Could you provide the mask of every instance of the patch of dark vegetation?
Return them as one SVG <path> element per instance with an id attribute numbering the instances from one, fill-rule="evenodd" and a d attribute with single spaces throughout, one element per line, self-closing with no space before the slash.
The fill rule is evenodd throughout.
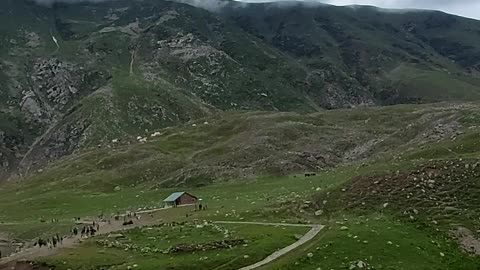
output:
<path id="1" fill-rule="evenodd" d="M 227 240 L 212 241 L 207 243 L 191 244 L 178 244 L 174 246 L 169 249 L 169 253 L 190 253 L 198 251 L 203 251 L 223 249 L 231 249 L 232 247 L 242 245 L 247 242 L 243 239 L 231 239 Z"/>

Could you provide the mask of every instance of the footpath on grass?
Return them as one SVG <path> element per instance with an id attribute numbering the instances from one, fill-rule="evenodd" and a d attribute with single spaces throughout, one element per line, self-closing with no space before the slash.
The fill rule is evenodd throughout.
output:
<path id="1" fill-rule="evenodd" d="M 35 246 L 25 249 L 2 258 L 0 258 L 0 267 L 12 262 L 19 261 L 32 261 L 37 258 L 55 255 L 59 249 L 66 248 L 71 248 L 88 238 L 83 238 L 79 235 L 72 235 L 63 239 L 63 243 L 54 247 L 41 247 Z M 95 234 L 99 235 L 108 234 L 123 230 L 157 224 L 161 222 L 157 219 L 149 219 L 147 215 L 143 218 L 133 221 L 136 223 L 129 225 L 124 225 L 121 217 L 119 220 L 111 220 L 111 222 L 104 222 L 96 221 L 100 226 L 99 231 Z M 145 214 L 158 212 L 171 209 L 172 208 L 158 208 L 156 209 L 134 212 L 137 214 Z M 96 219 L 85 218 L 82 224 L 92 224 L 90 223 Z M 192 207 L 194 205 L 182 205 L 176 209 Z M 122 214 L 118 216 L 123 217 L 128 214 Z"/>
<path id="2" fill-rule="evenodd" d="M 240 268 L 239 270 L 253 270 L 268 264 L 281 257 L 287 254 L 297 248 L 301 246 L 314 238 L 324 227 L 323 225 L 299 224 L 277 223 L 248 222 L 223 221 L 217 221 L 213 223 L 226 224 L 243 224 L 254 225 L 277 226 L 302 227 L 311 227 L 311 230 L 309 231 L 302 237 L 296 242 L 286 247 L 275 252 L 268 256 L 263 260 L 251 265 Z"/>
<path id="3" fill-rule="evenodd" d="M 324 227 L 323 225 L 309 224 L 270 223 L 264 222 L 227 221 L 214 221 L 214 223 L 221 224 L 239 224 L 252 225 L 284 227 L 310 227 L 311 229 L 302 237 L 294 243 L 273 253 L 257 263 L 242 268 L 239 270 L 252 270 L 265 265 L 285 255 L 313 239 Z M 63 244 L 54 248 L 42 247 L 32 247 L 6 257 L 0 259 L 0 269 L 7 269 L 2 267 L 21 261 L 33 261 L 38 258 L 55 255 L 61 248 L 72 248 L 80 243 L 84 240 L 79 236 L 72 236 L 64 239 Z M 100 229 L 97 234 L 107 234 L 127 229 L 130 229 L 154 224 L 158 223 L 158 220 L 139 219 L 134 225 L 124 226 L 122 221 L 113 221 L 109 223 L 104 222 L 100 223 Z M 164 209 L 149 210 L 148 213 L 164 210 Z"/>

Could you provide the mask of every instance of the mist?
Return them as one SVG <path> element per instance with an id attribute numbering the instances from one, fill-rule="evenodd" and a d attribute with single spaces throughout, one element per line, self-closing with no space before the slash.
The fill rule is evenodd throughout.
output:
<path id="1" fill-rule="evenodd" d="M 56 3 L 64 3 L 69 4 L 85 2 L 96 3 L 110 1 L 116 1 L 114 0 L 32 0 L 36 3 L 40 5 L 49 6 L 51 6 Z"/>
<path id="2" fill-rule="evenodd" d="M 345 5 L 371 5 L 382 8 L 391 9 L 424 9 L 439 10 L 453 14 L 467 17 L 480 19 L 480 0 L 394 0 L 297 0 L 297 2 L 302 2 L 305 4 L 320 4 L 320 3 L 344 6 Z M 170 0 L 173 1 L 191 5 L 211 11 L 218 11 L 233 1 L 227 0 Z M 31 0 L 39 4 L 49 6 L 53 5 L 55 3 L 73 3 L 88 2 L 95 3 L 116 0 Z M 245 3 L 286 2 L 293 2 L 288 0 L 234 0 L 236 8 L 246 5 Z M 166 0 L 157 0 L 160 1 L 168 1 Z"/>
<path id="3" fill-rule="evenodd" d="M 220 10 L 229 4 L 230 1 L 218 0 L 169 0 L 171 1 L 185 4 L 193 6 L 204 9 L 210 11 L 215 12 Z M 238 3 L 242 3 L 244 2 L 240 2 Z"/>

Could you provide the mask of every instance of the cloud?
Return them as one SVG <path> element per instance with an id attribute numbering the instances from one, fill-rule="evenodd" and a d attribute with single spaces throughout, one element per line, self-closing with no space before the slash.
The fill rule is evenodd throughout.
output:
<path id="1" fill-rule="evenodd" d="M 480 0 L 296 0 L 298 1 L 323 3 L 342 6 L 347 5 L 370 5 L 383 8 L 398 9 L 426 9 L 439 10 L 450 13 L 472 18 L 480 19 Z M 206 9 L 211 11 L 215 11 L 225 6 L 230 0 L 172 0 L 174 1 L 192 5 Z M 95 3 L 115 0 L 32 0 L 39 4 L 50 6 L 55 3 L 68 3 L 91 2 Z M 258 2 L 275 2 L 290 1 L 288 0 L 234 0 L 237 2 L 260 3 Z M 161 2 L 166 0 L 157 0 Z"/>
<path id="2" fill-rule="evenodd" d="M 438 10 L 466 17 L 480 19 L 480 0 L 297 0 L 295 1 L 310 2 L 322 2 L 322 3 L 340 6 L 355 5 L 368 5 L 390 9 L 417 9 Z M 277 2 L 284 1 L 291 1 L 289 0 L 236 0 L 240 1 L 252 3 Z"/>
<path id="3" fill-rule="evenodd" d="M 219 10 L 223 8 L 228 5 L 229 1 L 221 0 L 171 0 L 173 1 L 190 5 L 208 10 L 214 12 Z"/>
<path id="4" fill-rule="evenodd" d="M 38 4 L 47 6 L 51 6 L 56 3 L 65 3 L 69 4 L 85 2 L 97 3 L 101 2 L 110 1 L 115 1 L 113 0 L 32 0 Z"/>
<path id="5" fill-rule="evenodd" d="M 438 10 L 462 16 L 480 19 L 480 0 L 318 0 L 328 4 L 343 6 L 346 5 L 370 5 L 384 8 L 399 9 L 421 9 Z M 251 2 L 259 2 L 263 0 L 247 0 Z"/>

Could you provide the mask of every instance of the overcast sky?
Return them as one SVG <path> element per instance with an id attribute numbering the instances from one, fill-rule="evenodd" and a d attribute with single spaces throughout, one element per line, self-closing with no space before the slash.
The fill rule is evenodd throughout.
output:
<path id="1" fill-rule="evenodd" d="M 309 1 L 318 1 L 335 5 L 371 5 L 385 8 L 416 9 L 427 9 L 438 10 L 466 17 L 480 19 L 480 0 L 306 0 Z M 276 0 L 240 0 L 238 1 L 253 2 L 271 2 Z"/>
<path id="2" fill-rule="evenodd" d="M 387 8 L 408 8 L 429 9 L 440 10 L 462 16 L 480 19 L 480 0 L 320 0 L 323 2 L 336 5 L 348 5 L 357 4 L 370 5 Z"/>
<path id="3" fill-rule="evenodd" d="M 450 13 L 472 18 L 480 19 L 480 0 L 297 0 L 300 1 L 317 1 L 335 5 L 371 5 L 386 8 L 394 8 L 407 9 L 409 8 L 441 10 Z M 57 2 L 64 2 L 71 3 L 85 1 L 94 2 L 107 1 L 109 0 L 34 0 L 34 1 L 48 5 Z M 176 0 L 182 2 L 201 2 L 204 4 L 210 2 L 213 4 L 221 2 L 221 0 Z M 292 1 L 290 0 L 238 0 L 236 1 L 251 2 L 262 2 L 285 1 Z"/>

